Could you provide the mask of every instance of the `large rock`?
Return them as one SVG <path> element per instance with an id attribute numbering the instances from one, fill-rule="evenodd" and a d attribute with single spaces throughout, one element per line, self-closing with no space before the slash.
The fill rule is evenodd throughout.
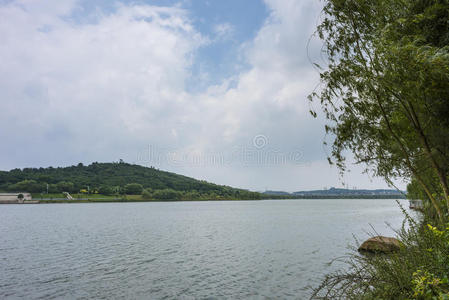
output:
<path id="1" fill-rule="evenodd" d="M 362 252 L 381 253 L 389 253 L 397 251 L 400 249 L 401 245 L 400 241 L 396 238 L 380 236 L 376 236 L 369 239 L 362 243 L 363 244 L 359 247 L 358 251 Z"/>

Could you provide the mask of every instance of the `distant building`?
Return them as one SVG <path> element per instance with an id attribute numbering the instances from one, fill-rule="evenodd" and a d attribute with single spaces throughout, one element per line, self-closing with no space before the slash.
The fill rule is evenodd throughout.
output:
<path id="1" fill-rule="evenodd" d="M 23 203 L 26 201 L 32 201 L 32 197 L 30 193 L 0 193 L 0 204 L 6 204 Z M 23 195 L 23 197 L 18 196 L 20 195 Z"/>
<path id="2" fill-rule="evenodd" d="M 424 208 L 424 204 L 422 200 L 409 200 L 409 205 L 410 209 L 414 209 L 419 210 Z"/>

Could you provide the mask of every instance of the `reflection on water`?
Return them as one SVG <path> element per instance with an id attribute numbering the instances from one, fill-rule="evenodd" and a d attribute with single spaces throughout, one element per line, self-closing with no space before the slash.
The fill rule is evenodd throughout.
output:
<path id="1" fill-rule="evenodd" d="M 365 238 L 372 225 L 379 234 L 393 235 L 393 231 L 384 222 L 389 222 L 393 228 L 400 228 L 403 218 L 402 213 L 394 200 L 268 200 L 263 201 L 141 203 L 6 205 L 0 206 L 0 298 L 129 298 L 140 299 L 179 298 L 183 299 L 212 298 L 303 298 L 310 294 L 310 287 L 318 284 L 323 274 L 342 266 L 328 262 L 349 252 L 347 246 L 353 242 L 353 234 L 361 239 Z"/>

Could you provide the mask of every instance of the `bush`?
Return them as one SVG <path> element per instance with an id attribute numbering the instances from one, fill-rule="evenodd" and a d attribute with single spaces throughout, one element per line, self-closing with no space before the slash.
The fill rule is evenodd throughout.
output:
<path id="1" fill-rule="evenodd" d="M 153 193 L 152 189 L 148 188 L 150 189 L 146 189 L 142 191 L 142 199 L 146 200 L 150 200 L 153 199 L 152 193 Z"/>
<path id="2" fill-rule="evenodd" d="M 57 188 L 58 192 L 70 192 L 68 193 L 76 192 L 77 190 L 72 182 L 62 181 L 57 183 Z"/>
<path id="3" fill-rule="evenodd" d="M 131 195 L 137 195 L 141 194 L 143 190 L 143 186 L 141 184 L 135 183 L 131 183 L 126 185 L 125 186 L 124 190 L 126 194 Z"/>
<path id="4" fill-rule="evenodd" d="M 8 188 L 9 191 L 26 192 L 35 193 L 39 193 L 44 191 L 46 187 L 43 183 L 39 183 L 34 180 L 24 180 L 15 184 L 9 185 Z"/>
<path id="5" fill-rule="evenodd" d="M 109 186 L 100 186 L 100 188 L 98 190 L 99 193 L 105 195 L 110 195 L 114 193 L 113 188 Z"/>
<path id="6" fill-rule="evenodd" d="M 447 275 L 442 279 L 436 277 L 432 274 L 426 271 L 419 270 L 413 274 L 413 280 L 412 282 L 414 286 L 414 295 L 413 293 L 414 298 L 419 299 L 431 300 L 436 299 L 449 299 L 449 288 Z"/>
<path id="7" fill-rule="evenodd" d="M 351 255 L 347 261 L 348 265 L 348 270 L 334 273 L 327 276 L 319 288 L 315 290 L 313 297 L 328 299 L 449 299 L 449 288 L 447 279 L 449 272 L 449 226 L 441 226 L 437 227 L 428 223 L 437 223 L 431 219 L 425 217 L 419 223 L 406 214 L 406 222 L 397 234 L 404 245 L 399 252 L 387 255 L 362 255 L 356 252 Z"/>
<path id="8" fill-rule="evenodd" d="M 164 189 L 162 190 L 156 190 L 152 195 L 154 199 L 161 200 L 180 200 L 182 196 L 182 193 L 178 191 L 176 191 L 172 189 Z"/>
<path id="9" fill-rule="evenodd" d="M 49 184 L 48 187 L 48 192 L 51 193 L 57 193 L 59 192 L 58 187 L 56 184 Z"/>
<path id="10" fill-rule="evenodd" d="M 187 200 L 200 200 L 201 198 L 201 194 L 196 191 L 188 191 L 190 192 L 185 192 L 185 194 L 183 196 L 184 199 Z"/>

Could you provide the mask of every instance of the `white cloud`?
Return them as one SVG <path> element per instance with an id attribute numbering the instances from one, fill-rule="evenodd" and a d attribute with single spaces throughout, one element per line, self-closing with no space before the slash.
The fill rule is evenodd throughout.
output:
<path id="1" fill-rule="evenodd" d="M 170 122 L 177 116 L 173 110 L 183 102 L 184 81 L 189 74 L 191 55 L 203 42 L 203 37 L 192 28 L 184 12 L 177 8 L 165 8 L 146 6 L 121 6 L 114 14 L 100 16 L 96 23 L 84 24 L 74 24 L 59 17 L 61 13 L 70 13 L 68 8 L 45 11 L 36 9 L 33 1 L 22 1 L 20 5 L 12 4 L 0 7 L 0 18 L 5 21 L 0 24 L 0 34 L 2 38 L 0 72 L 7 75 L 0 79 L 2 94 L 0 117 L 2 123 L 2 136 L 13 144 L 21 145 L 30 142 L 39 148 L 47 148 L 48 143 L 54 142 L 63 150 L 59 159 L 64 160 L 64 151 L 82 151 L 91 152 L 101 160 L 102 150 L 111 153 L 116 142 L 118 147 L 129 148 L 124 145 L 143 138 L 142 134 L 154 132 L 158 135 L 164 131 L 160 129 L 165 127 L 163 115 L 173 113 Z M 37 150 L 32 152 L 36 160 L 45 158 L 46 154 Z M 50 30 L 39 30 L 44 26 Z M 50 162 L 51 156 L 45 160 Z"/>
<path id="2" fill-rule="evenodd" d="M 235 28 L 234 27 L 232 24 L 228 23 L 219 23 L 221 24 L 216 24 L 213 29 L 214 32 L 216 36 L 215 39 L 218 40 L 226 40 L 231 38 L 234 33 Z"/>
<path id="3" fill-rule="evenodd" d="M 322 121 L 313 120 L 309 115 L 309 104 L 305 97 L 313 90 L 318 78 L 307 57 L 307 42 L 314 29 L 320 6 L 313 0 L 266 1 L 272 13 L 254 39 L 242 46 L 242 53 L 249 67 L 243 72 L 225 80 L 218 86 L 211 86 L 201 93 L 189 93 L 186 84 L 191 75 L 191 67 L 198 49 L 211 41 L 196 31 L 189 19 L 187 12 L 178 7 L 133 6 L 121 5 L 112 13 L 95 15 L 95 21 L 77 23 L 67 17 L 78 8 L 75 1 L 48 0 L 40 2 L 22 0 L 0 6 L 0 34 L 2 41 L 0 48 L 0 73 L 7 75 L 0 77 L 0 138 L 4 144 L 0 150 L 0 169 L 30 166 L 61 165 L 94 161 L 110 161 L 122 158 L 130 162 L 138 160 L 137 155 L 150 144 L 163 151 L 170 149 L 178 152 L 202 155 L 209 153 L 231 155 L 237 148 L 252 146 L 253 137 L 259 134 L 265 135 L 269 142 L 266 149 L 284 153 L 299 151 L 303 153 L 301 165 L 289 164 L 267 166 L 243 164 L 237 161 L 226 166 L 212 165 L 197 167 L 186 164 L 167 164 L 160 166 L 177 172 L 219 183 L 255 189 L 265 188 L 295 190 L 308 187 L 330 186 L 337 181 L 334 175 L 324 179 L 319 170 L 325 158 L 321 144 L 323 135 Z M 222 38 L 232 35 L 233 25 L 225 24 L 217 25 L 215 33 Z M 370 184 L 367 179 L 357 179 L 357 185 Z"/>

